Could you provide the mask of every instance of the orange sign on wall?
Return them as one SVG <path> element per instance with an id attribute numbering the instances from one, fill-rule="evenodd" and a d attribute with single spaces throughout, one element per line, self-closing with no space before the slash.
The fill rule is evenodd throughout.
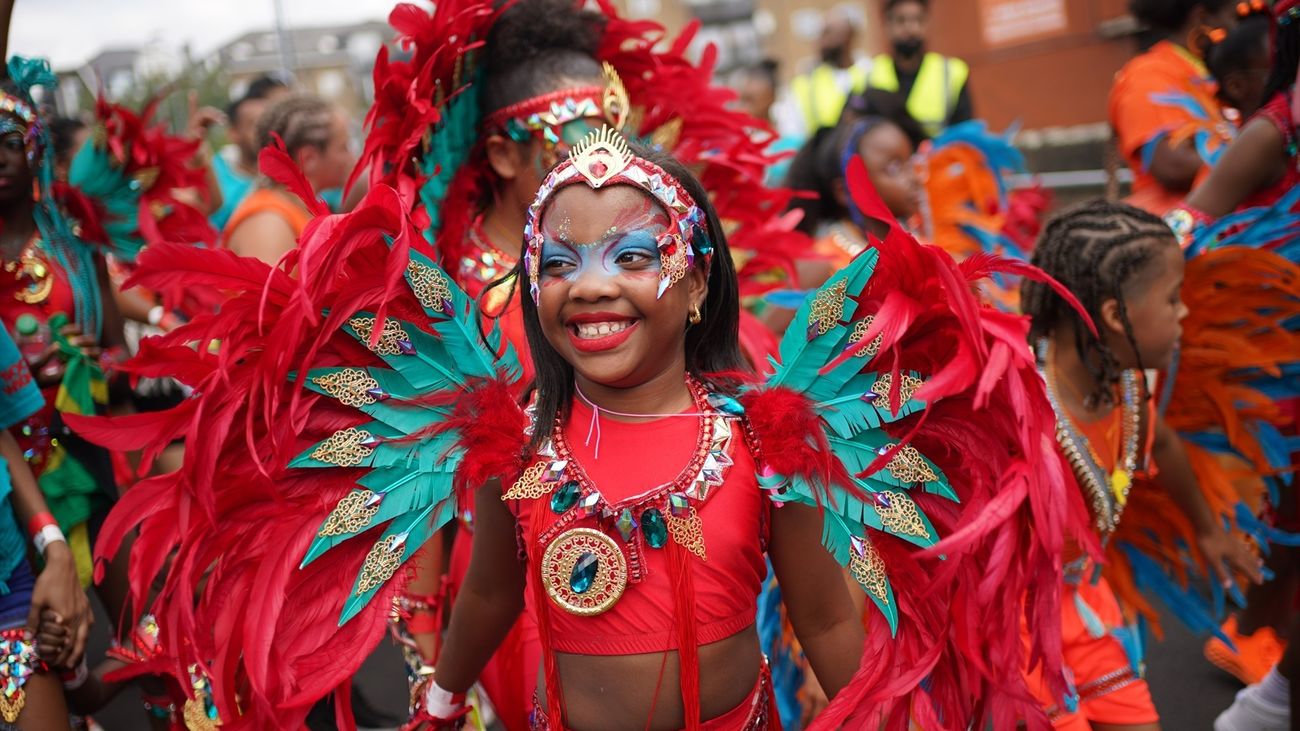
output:
<path id="1" fill-rule="evenodd" d="M 979 0 L 983 39 L 990 48 L 1001 47 L 1039 40 L 1060 34 L 1068 29 L 1068 18 L 1065 0 Z"/>

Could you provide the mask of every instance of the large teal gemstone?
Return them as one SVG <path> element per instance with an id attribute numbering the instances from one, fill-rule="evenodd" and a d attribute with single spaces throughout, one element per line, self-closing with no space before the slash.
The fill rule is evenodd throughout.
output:
<path id="1" fill-rule="evenodd" d="M 641 528 L 647 542 L 652 548 L 662 548 L 666 543 L 668 536 L 667 525 L 661 512 L 656 508 L 650 508 L 641 515 Z"/>
<path id="2" fill-rule="evenodd" d="M 598 568 L 598 560 L 595 554 L 588 552 L 584 552 L 579 557 L 572 570 L 570 578 L 570 587 L 575 593 L 582 594 L 590 589 L 596 576 Z"/>
<path id="3" fill-rule="evenodd" d="M 556 515 L 565 513 L 576 505 L 580 496 L 580 485 L 575 481 L 570 480 L 566 482 L 557 490 L 552 495 L 550 501 L 550 508 Z"/>

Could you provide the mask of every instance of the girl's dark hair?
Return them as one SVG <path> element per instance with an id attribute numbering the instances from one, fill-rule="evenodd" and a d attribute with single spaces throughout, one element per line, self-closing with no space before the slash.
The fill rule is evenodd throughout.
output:
<path id="1" fill-rule="evenodd" d="M 850 96 L 840 119 L 840 124 L 858 121 L 866 117 L 882 117 L 899 127 L 908 137 L 915 149 L 930 137 L 922 126 L 907 109 L 907 99 L 900 93 L 870 87 L 861 93 Z"/>
<path id="2" fill-rule="evenodd" d="M 707 231 L 696 228 L 691 244 L 697 254 L 707 244 L 713 248 L 711 268 L 708 274 L 706 299 L 700 309 L 703 319 L 700 324 L 689 327 L 686 334 L 685 349 L 687 371 L 698 378 L 707 379 L 709 375 L 752 371 L 741 353 L 739 342 L 739 287 L 736 272 L 720 221 L 704 187 L 687 168 L 674 158 L 636 143 L 629 143 L 635 155 L 656 164 L 679 182 L 705 214 Z M 535 368 L 536 413 L 535 422 L 538 426 L 533 436 L 535 447 L 548 437 L 550 428 L 557 416 L 565 414 L 574 395 L 574 374 L 572 366 L 556 352 L 544 335 L 536 307 L 525 286 L 521 302 L 524 327 Z M 514 272 L 517 281 L 524 282 L 527 277 L 522 257 Z M 730 383 L 714 379 L 710 385 L 725 391 L 733 387 Z M 704 257 L 696 256 L 697 266 L 702 265 Z"/>
<path id="3" fill-rule="evenodd" d="M 1252 61 L 1262 54 L 1268 54 L 1268 43 L 1271 26 L 1271 18 L 1266 14 L 1262 13 L 1249 16 L 1241 20 L 1237 26 L 1227 33 L 1223 40 L 1211 46 L 1205 56 L 1205 63 L 1212 76 L 1222 84 L 1230 73 L 1248 70 Z M 1290 71 L 1294 74 L 1295 68 L 1294 63 Z"/>
<path id="4" fill-rule="evenodd" d="M 557 80 L 600 78 L 602 68 L 595 58 L 604 32 L 606 20 L 600 13 L 583 9 L 575 0 L 520 0 L 502 13 L 490 31 L 483 53 L 486 74 L 480 103 L 482 114 L 490 114 L 508 106 L 554 90 Z"/>
<path id="5" fill-rule="evenodd" d="M 914 2 L 919 4 L 928 12 L 930 4 L 929 0 L 885 0 L 882 6 L 882 12 L 887 14 L 897 6 L 906 2 Z"/>
<path id="6" fill-rule="evenodd" d="M 1169 32 L 1181 29 L 1190 15 L 1199 6 L 1210 12 L 1216 12 L 1229 4 L 1233 0 L 1129 0 L 1129 8 L 1134 17 L 1144 24 L 1158 31 Z"/>
<path id="7" fill-rule="evenodd" d="M 63 162 L 70 162 L 72 156 L 78 151 L 72 148 L 76 140 L 77 133 L 86 128 L 86 123 L 79 118 L 58 116 L 51 119 L 49 125 L 51 143 L 56 161 Z"/>
<path id="8" fill-rule="evenodd" d="M 1300 63 L 1300 18 L 1286 23 L 1278 23 L 1274 34 L 1272 68 L 1265 90 L 1263 103 L 1266 103 L 1279 93 L 1288 92 L 1296 81 L 1297 64 Z"/>
<path id="9" fill-rule="evenodd" d="M 1101 305 L 1110 298 L 1117 300 L 1126 336 L 1134 352 L 1138 352 L 1134 331 L 1127 312 L 1125 288 L 1159 252 L 1157 244 L 1175 242 L 1173 233 L 1159 217 L 1129 205 L 1102 200 L 1095 200 L 1070 209 L 1055 217 L 1043 231 L 1034 250 L 1032 263 L 1073 293 L 1094 322 L 1101 326 Z M 1026 278 L 1021 284 L 1021 308 L 1031 319 L 1030 339 L 1046 338 L 1063 325 L 1073 324 L 1077 351 L 1099 385 L 1098 390 L 1086 397 L 1086 406 L 1109 405 L 1114 401 L 1114 386 L 1120 379 L 1121 371 L 1114 353 L 1098 338 L 1093 336 L 1078 313 L 1049 286 Z"/>
<path id="10" fill-rule="evenodd" d="M 815 236 L 822 225 L 837 222 L 850 216 L 850 210 L 835 196 L 835 182 L 844 179 L 845 155 L 857 152 L 864 138 L 873 130 L 895 123 L 885 118 L 872 116 L 842 123 L 836 127 L 820 129 L 799 151 L 791 162 L 784 185 L 796 191 L 815 194 L 811 197 L 801 197 L 793 199 L 790 208 L 804 211 L 804 216 L 796 228 L 809 236 Z"/>
<path id="11" fill-rule="evenodd" d="M 258 120 L 257 133 L 259 147 L 266 147 L 273 144 L 272 132 L 281 138 L 290 157 L 303 147 L 312 146 L 323 149 L 329 142 L 331 126 L 334 120 L 335 108 L 331 103 L 313 94 L 297 93 L 288 95 L 271 105 Z"/>

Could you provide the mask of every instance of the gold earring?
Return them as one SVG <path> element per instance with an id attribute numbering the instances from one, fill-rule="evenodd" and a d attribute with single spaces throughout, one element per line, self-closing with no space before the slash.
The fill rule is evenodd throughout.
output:
<path id="1" fill-rule="evenodd" d="M 698 325 L 702 320 L 702 314 L 698 304 L 694 304 L 691 309 L 688 322 L 692 325 Z"/>

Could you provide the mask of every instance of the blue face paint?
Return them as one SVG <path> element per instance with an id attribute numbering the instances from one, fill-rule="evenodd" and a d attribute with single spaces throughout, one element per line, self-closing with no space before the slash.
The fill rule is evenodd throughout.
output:
<path id="1" fill-rule="evenodd" d="M 559 281 L 573 282 L 589 274 L 596 274 L 607 277 L 648 274 L 657 278 L 660 267 L 660 257 L 657 244 L 659 231 L 653 229 L 658 227 L 615 233 L 589 244 L 578 244 L 567 241 L 564 236 L 547 233 L 543 243 L 540 273 L 542 286 Z"/>

